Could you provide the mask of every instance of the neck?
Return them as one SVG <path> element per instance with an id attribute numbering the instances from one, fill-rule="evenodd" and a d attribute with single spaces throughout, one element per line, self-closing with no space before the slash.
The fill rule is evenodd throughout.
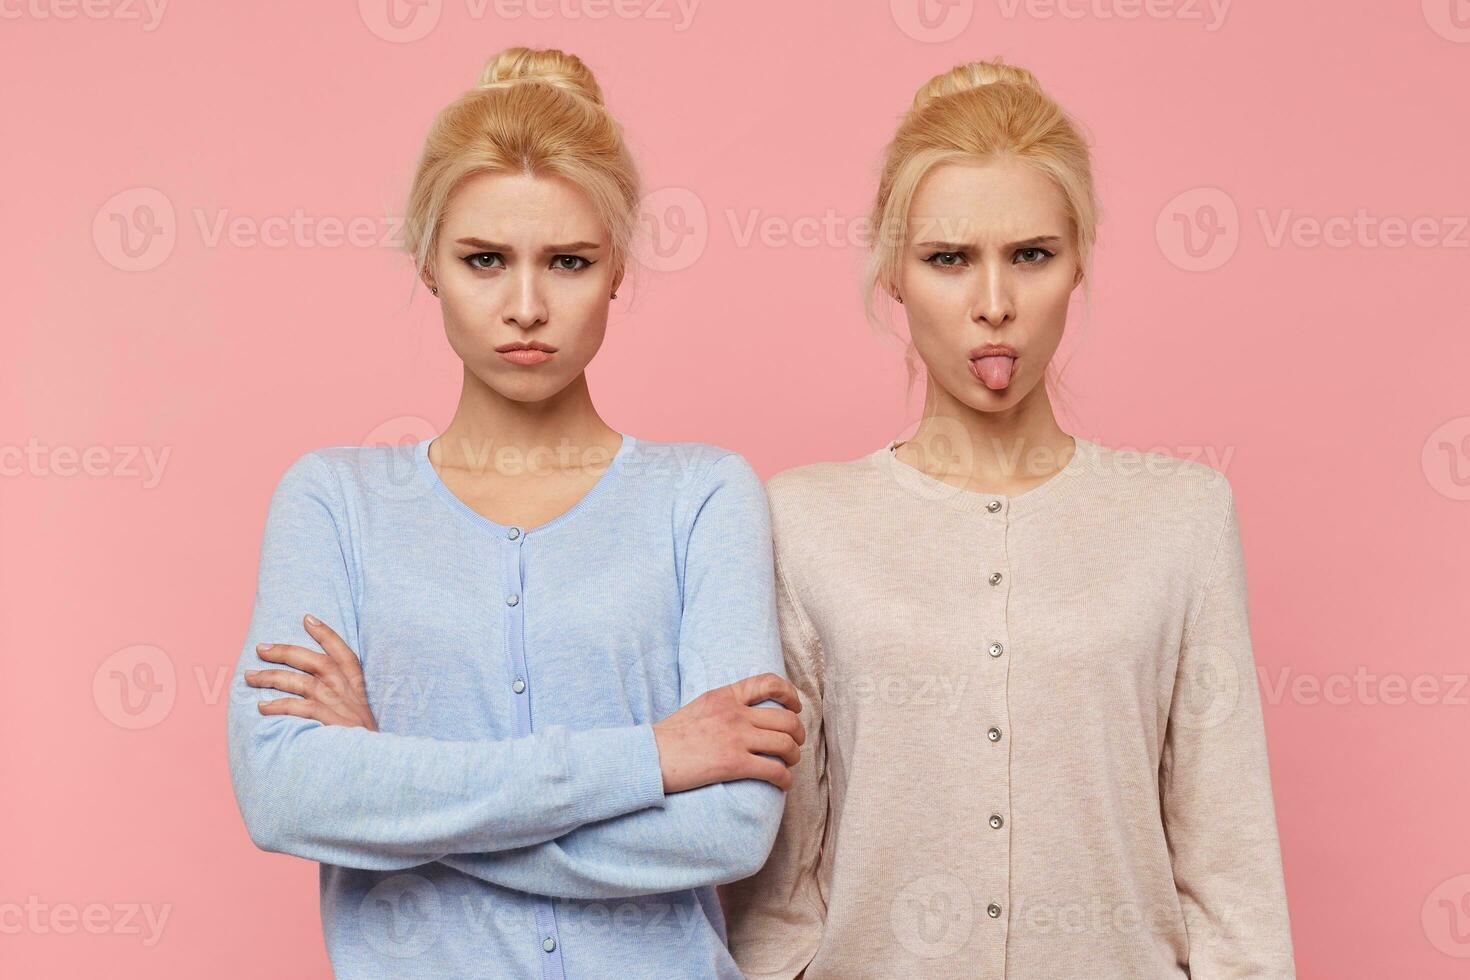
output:
<path id="1" fill-rule="evenodd" d="M 1042 482 L 1065 466 L 1074 451 L 1074 439 L 1058 425 L 1044 383 L 1039 383 L 1013 407 L 998 411 L 980 411 L 962 402 L 927 378 L 924 413 L 914 436 L 902 443 L 897 453 L 904 462 L 938 478 L 960 478 L 968 488 L 993 492 L 1012 492 Z"/>
<path id="2" fill-rule="evenodd" d="M 593 405 L 584 373 L 552 397 L 539 401 L 517 401 L 494 390 L 466 368 L 461 395 L 453 419 L 434 442 L 436 462 L 449 466 L 477 466 L 503 453 L 513 458 L 529 459 L 533 454 L 557 468 L 564 459 L 567 467 L 581 469 L 584 450 L 617 451 L 621 436 L 601 418 Z"/>

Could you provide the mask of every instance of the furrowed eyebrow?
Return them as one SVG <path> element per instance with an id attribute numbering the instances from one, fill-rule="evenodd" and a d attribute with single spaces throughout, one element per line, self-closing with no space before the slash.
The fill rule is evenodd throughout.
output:
<path id="1" fill-rule="evenodd" d="M 569 243 L 548 245 L 541 249 L 542 254 L 556 254 L 595 250 L 602 247 L 601 243 L 585 241 L 578 241 Z M 456 243 L 495 252 L 512 253 L 516 250 L 508 244 L 494 242 L 471 236 L 457 239 Z"/>
<path id="2" fill-rule="evenodd" d="M 466 245 L 478 248 L 482 248 L 487 251 L 493 251 L 500 252 L 513 251 L 509 245 L 489 241 L 475 237 L 465 237 L 456 240 L 456 244 Z"/>
<path id="3" fill-rule="evenodd" d="M 1059 247 L 1063 242 L 1060 236 L 1037 236 L 1005 245 L 1004 249 L 1019 249 L 1043 246 Z M 926 249 L 934 249 L 940 251 L 964 251 L 972 248 L 972 244 L 943 241 L 927 241 L 918 243 L 916 247 Z"/>

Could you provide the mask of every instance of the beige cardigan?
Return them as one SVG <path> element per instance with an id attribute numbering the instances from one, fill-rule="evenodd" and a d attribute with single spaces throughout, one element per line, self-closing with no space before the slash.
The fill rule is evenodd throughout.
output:
<path id="1" fill-rule="evenodd" d="M 1232 487 L 1215 468 L 1159 454 L 1126 452 L 1077 438 L 1078 452 L 1048 481 L 1013 497 L 959 489 L 897 460 L 890 445 L 857 459 L 800 466 L 769 480 L 783 642 L 790 676 L 802 691 L 807 739 L 774 850 L 761 873 L 723 889 L 731 953 L 748 977 L 820 980 L 982 978 L 1124 980 L 1294 977 L 1292 947 L 1247 609 L 1246 583 Z"/>

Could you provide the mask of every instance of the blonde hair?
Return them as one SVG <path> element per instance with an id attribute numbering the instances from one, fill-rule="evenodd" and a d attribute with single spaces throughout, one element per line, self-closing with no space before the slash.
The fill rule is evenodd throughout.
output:
<path id="1" fill-rule="evenodd" d="M 576 56 L 559 50 L 516 47 L 499 52 L 486 63 L 477 84 L 439 112 L 431 124 L 413 180 L 405 215 L 405 244 L 421 277 L 432 270 L 434 252 L 452 194 L 467 178 L 484 173 L 516 173 L 564 177 L 586 193 L 610 236 L 613 266 L 623 269 L 636 223 L 639 204 L 639 177 L 618 125 L 604 105 L 602 93 L 591 70 Z"/>
<path id="2" fill-rule="evenodd" d="M 1046 94 L 1030 71 L 997 59 L 960 65 L 929 80 L 916 94 L 884 156 L 878 190 L 870 218 L 873 237 L 863 279 L 864 306 L 869 322 L 884 334 L 891 330 L 887 317 L 880 316 L 876 306 L 881 297 L 893 298 L 913 195 L 925 174 L 943 163 L 982 161 L 1007 155 L 1023 161 L 1050 177 L 1063 194 L 1072 239 L 1076 246 L 1084 294 L 1090 301 L 1091 256 L 1099 217 L 1088 145 L 1077 124 Z M 910 389 L 921 367 L 911 342 L 904 351 Z"/>

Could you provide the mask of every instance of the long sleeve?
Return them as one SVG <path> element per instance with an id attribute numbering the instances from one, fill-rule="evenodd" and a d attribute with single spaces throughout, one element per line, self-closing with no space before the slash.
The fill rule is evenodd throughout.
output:
<path id="1" fill-rule="evenodd" d="M 1162 812 L 1176 886 L 1188 932 L 1190 973 L 1197 980 L 1294 977 L 1293 954 L 1262 713 L 1250 634 L 1245 571 L 1234 499 L 1227 486 L 1225 512 L 1215 554 L 1183 638 L 1160 768 Z"/>
<path id="2" fill-rule="evenodd" d="M 600 899 L 669 892 L 737 880 L 755 873 L 767 857 L 781 821 L 784 799 L 782 790 L 760 779 L 741 779 L 670 794 L 661 805 L 582 826 L 554 840 L 515 850 L 445 855 L 444 864 L 493 883 L 536 894 L 577 899 Z M 784 675 L 775 601 L 769 511 L 762 483 L 744 458 L 732 452 L 716 459 L 695 502 L 684 558 L 684 594 L 678 653 L 681 705 L 705 692 L 766 671 Z M 778 706 L 776 701 L 763 701 L 757 706 Z"/>
<path id="3" fill-rule="evenodd" d="M 271 696 L 293 696 L 246 686 L 243 671 L 278 666 L 261 660 L 254 649 L 262 641 L 316 648 L 301 622 L 308 611 L 324 619 L 356 650 L 358 630 L 352 575 L 353 545 L 338 479 L 326 460 L 309 452 L 287 469 L 272 498 L 264 531 L 256 598 L 247 638 L 231 683 L 228 716 L 229 765 L 234 791 L 251 839 L 261 848 L 357 869 L 392 870 L 429 863 L 451 853 L 511 849 L 553 839 L 581 825 L 664 804 L 661 770 L 651 725 L 582 730 L 553 725 L 529 737 L 501 740 L 453 741 L 332 726 L 296 716 L 260 714 L 256 703 Z"/>
<path id="4" fill-rule="evenodd" d="M 817 636 L 791 592 L 785 575 L 778 571 L 778 611 L 782 644 L 789 675 L 802 697 L 802 719 L 808 738 L 800 761 L 793 770 L 794 784 L 789 790 L 782 822 L 768 861 L 754 876 L 721 889 L 731 953 L 744 975 L 752 980 L 787 980 L 801 975 L 821 944 L 828 905 L 818 876 L 829 810 L 825 731 L 823 724 L 822 650 Z"/>

